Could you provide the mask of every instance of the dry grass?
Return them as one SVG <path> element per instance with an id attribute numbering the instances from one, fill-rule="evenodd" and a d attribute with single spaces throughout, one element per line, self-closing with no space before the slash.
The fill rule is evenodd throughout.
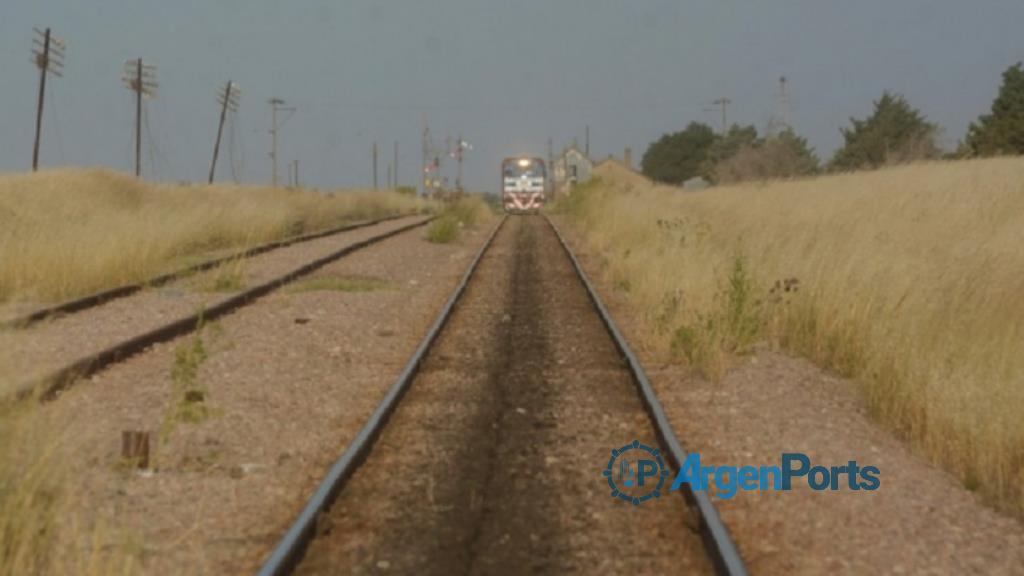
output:
<path id="1" fill-rule="evenodd" d="M 765 338 L 858 381 L 876 417 L 996 505 L 1019 515 L 1024 513 L 1024 297 L 1024 159 L 996 159 L 964 162 L 919 164 L 873 172 L 785 182 L 726 187 L 693 194 L 624 177 L 622 168 L 607 163 L 598 170 L 598 178 L 560 205 L 577 223 L 613 281 L 644 314 L 642 320 L 662 354 L 688 358 L 711 377 L 719 377 L 748 342 Z"/>
<path id="2" fill-rule="evenodd" d="M 88 576 L 131 574 L 137 571 L 137 555 L 128 538 L 102 525 L 83 526 L 74 514 L 68 513 L 70 499 L 74 498 L 74 479 L 70 477 L 65 463 L 69 450 L 58 442 L 59 432 L 36 418 L 36 403 L 31 401 L 14 405 L 8 404 L 0 406 L 0 575 L 47 574 L 70 574 Z M 70 539 L 77 544 L 58 553 L 58 540 Z"/>
<path id="3" fill-rule="evenodd" d="M 479 223 L 487 220 L 493 216 L 492 211 L 483 198 L 477 195 L 470 195 L 458 199 L 445 205 L 438 217 L 428 227 L 426 233 L 426 240 L 435 243 L 451 243 L 458 239 L 463 228 L 473 228 Z"/>
<path id="4" fill-rule="evenodd" d="M 186 186 L 147 183 L 109 170 L 60 170 L 31 174 L 0 175 L 0 303 L 13 300 L 48 301 L 67 299 L 118 285 L 140 281 L 205 252 L 227 248 L 236 249 L 289 236 L 336 226 L 348 221 L 368 219 L 423 208 L 415 198 L 391 192 L 352 191 L 326 194 L 253 186 Z"/>

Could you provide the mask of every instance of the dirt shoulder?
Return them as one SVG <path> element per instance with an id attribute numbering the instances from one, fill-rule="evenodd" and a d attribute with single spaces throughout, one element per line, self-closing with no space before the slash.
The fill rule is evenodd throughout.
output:
<path id="1" fill-rule="evenodd" d="M 730 500 L 715 500 L 753 574 L 889 573 L 896 574 L 1024 574 L 1024 525 L 989 508 L 951 476 L 914 455 L 907 445 L 872 421 L 854 383 L 826 373 L 806 361 L 765 349 L 737 361 L 737 365 L 717 384 L 695 376 L 684 367 L 655 356 L 644 344 L 645 336 L 632 319 L 639 315 L 623 294 L 603 279 L 598 262 L 564 221 L 558 220 L 621 329 L 637 351 L 675 428 L 687 449 L 701 454 L 703 465 L 778 465 L 782 452 L 804 452 L 817 465 L 840 466 L 852 460 L 879 468 L 881 484 L 877 491 L 812 492 L 805 483 L 795 483 L 792 492 L 739 492 Z"/>
<path id="2" fill-rule="evenodd" d="M 158 345 L 81 383 L 36 415 L 60 433 L 62 456 L 75 482 L 68 507 L 58 531 L 57 554 L 81 556 L 98 545 L 105 550 L 124 550 L 146 574 L 216 574 L 253 572 L 287 528 L 325 472 L 362 425 L 400 371 L 490 230 L 482 226 L 453 244 L 441 245 L 425 242 L 423 229 L 401 234 L 327 266 L 292 287 L 285 288 L 208 326 L 202 333 L 205 358 L 197 363 L 195 382 L 206 391 L 207 417 L 196 423 L 177 419 L 165 445 L 157 446 L 156 434 L 179 399 L 172 397 L 175 372 L 181 373 L 180 353 L 193 341 L 191 335 Z M 126 471 L 120 464 L 121 431 L 153 430 L 158 470 L 149 476 Z"/>

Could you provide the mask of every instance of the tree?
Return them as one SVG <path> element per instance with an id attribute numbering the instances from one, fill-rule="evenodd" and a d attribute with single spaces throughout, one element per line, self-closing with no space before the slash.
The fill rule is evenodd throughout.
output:
<path id="1" fill-rule="evenodd" d="M 712 129 L 707 125 L 693 122 L 683 131 L 665 135 L 648 147 L 641 161 L 642 172 L 651 179 L 670 184 L 680 184 L 689 179 L 700 175 L 710 149 L 716 138 Z"/>
<path id="2" fill-rule="evenodd" d="M 759 139 L 756 127 L 752 125 L 743 127 L 735 124 L 722 137 L 717 137 L 708 152 L 707 158 L 701 171 L 701 175 L 712 182 L 716 182 L 716 167 L 732 158 L 743 149 L 756 148 L 762 144 L 763 140 Z"/>
<path id="3" fill-rule="evenodd" d="M 991 108 L 991 114 L 982 115 L 977 122 L 970 125 L 966 140 L 966 146 L 970 153 L 977 155 L 1024 154 L 1024 69 L 1021 62 L 1004 71 L 1003 83 Z"/>
<path id="4" fill-rule="evenodd" d="M 863 121 L 851 117 L 851 128 L 840 128 L 845 141 L 844 146 L 837 151 L 830 164 L 832 170 L 851 170 L 877 168 L 885 165 L 939 157 L 940 151 L 935 143 L 938 127 L 928 122 L 923 115 L 909 104 L 903 96 L 886 92 L 874 104 L 874 113 Z"/>
<path id="5" fill-rule="evenodd" d="M 715 165 L 715 180 L 720 183 L 730 183 L 749 180 L 763 180 L 788 178 L 811 175 L 818 171 L 819 160 L 805 139 L 796 134 L 790 128 L 775 136 L 753 144 L 745 145 L 729 158 Z"/>

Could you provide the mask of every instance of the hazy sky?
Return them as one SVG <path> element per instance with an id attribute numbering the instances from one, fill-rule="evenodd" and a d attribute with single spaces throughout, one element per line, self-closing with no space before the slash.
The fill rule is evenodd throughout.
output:
<path id="1" fill-rule="evenodd" d="M 637 161 L 649 142 L 696 119 L 717 125 L 720 117 L 703 109 L 721 95 L 731 99 L 730 120 L 763 127 L 775 110 L 778 76 L 790 78 L 792 124 L 826 158 L 840 143 L 839 127 L 851 116 L 864 116 L 884 89 L 900 92 L 945 130 L 943 144 L 951 148 L 976 116 L 988 110 L 1004 69 L 1024 57 L 1024 3 L 1020 0 L 774 0 L 770 1 L 554 0 L 415 0 L 330 2 L 325 0 L 1 0 L 0 15 L 0 170 L 25 170 L 30 166 L 38 72 L 29 61 L 33 27 L 49 27 L 68 44 L 65 77 L 49 82 L 42 153 L 43 165 L 103 165 L 130 171 L 134 103 L 119 79 L 124 60 L 140 56 L 158 66 L 160 96 L 147 104 L 150 135 L 143 139 L 146 176 L 165 180 L 203 180 L 207 173 L 217 119 L 215 92 L 228 77 L 243 87 L 242 106 L 235 125 L 234 163 L 245 181 L 269 181 L 269 96 L 281 96 L 299 109 L 281 132 L 281 165 L 297 157 L 304 183 L 324 187 L 367 186 L 371 181 L 370 143 L 381 143 L 380 179 L 383 184 L 393 141 L 400 141 L 400 181 L 414 183 L 419 173 L 421 116 L 425 113 L 438 142 L 462 132 L 475 149 L 465 157 L 467 186 L 495 190 L 501 157 L 521 153 L 544 155 L 549 136 L 560 147 L 578 138 L 582 146 L 585 125 L 591 125 L 591 154 L 600 158 L 632 145 Z M 230 178 L 230 162 L 224 161 L 217 176 Z"/>

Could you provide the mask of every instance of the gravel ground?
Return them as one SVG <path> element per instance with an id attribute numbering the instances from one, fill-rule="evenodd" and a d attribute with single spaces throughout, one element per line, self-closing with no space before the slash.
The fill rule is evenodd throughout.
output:
<path id="1" fill-rule="evenodd" d="M 208 307 L 227 299 L 243 290 L 281 275 L 305 263 L 357 242 L 423 219 L 417 216 L 391 221 L 271 251 L 243 261 L 224 270 L 213 270 L 113 301 L 92 309 L 42 322 L 27 329 L 0 331 L 0 366 L 8 371 L 7 380 L 17 385 L 36 381 L 62 367 L 133 336 L 195 313 L 202 307 Z M 231 277 L 224 271 L 237 272 L 237 281 L 218 290 L 213 289 L 217 277 Z"/>
<path id="2" fill-rule="evenodd" d="M 300 574 L 377 573 L 449 574 L 560 573 L 702 573 L 710 570 L 682 497 L 675 495 L 637 507 L 611 497 L 602 473 L 612 449 L 635 439 L 653 445 L 654 435 L 629 376 L 548 225 L 539 217 L 514 217 L 503 228 L 456 311 L 366 463 L 358 470 L 318 527 L 318 535 L 299 570 Z"/>
<path id="3" fill-rule="evenodd" d="M 94 547 L 90 540 L 98 533 L 103 550 L 125 550 L 138 558 L 143 572 L 155 574 L 219 574 L 253 572 L 286 529 L 328 467 L 356 433 L 411 354 L 489 230 L 469 231 L 458 244 L 440 245 L 425 242 L 422 229 L 399 235 L 324 267 L 293 289 L 279 291 L 208 326 L 202 336 L 209 357 L 199 365 L 198 381 L 207 391 L 208 418 L 199 423 L 179 422 L 162 447 L 153 439 L 158 471 L 144 475 L 125 471 L 120 463 L 120 431 L 131 429 L 157 431 L 170 408 L 175 351 L 192 340 L 191 335 L 158 345 L 83 382 L 36 414 L 60 432 L 62 452 L 77 487 L 64 517 L 77 519 L 59 526 L 57 554 Z M 339 289 L 312 289 L 327 284 L 344 287 Z"/>
<path id="4" fill-rule="evenodd" d="M 782 452 L 805 452 L 816 465 L 841 466 L 852 460 L 880 468 L 881 487 L 875 491 L 812 492 L 805 483 L 795 484 L 793 492 L 739 492 L 732 500 L 716 502 L 753 574 L 951 574 L 1024 574 L 1024 525 L 989 508 L 951 476 L 914 455 L 906 445 L 872 421 L 854 383 L 828 374 L 807 362 L 764 349 L 743 360 L 719 383 L 709 382 L 649 352 L 643 345 L 646 336 L 631 319 L 639 315 L 622 293 L 603 280 L 595 260 L 577 252 L 624 333 L 638 352 L 678 434 L 687 448 L 701 454 L 704 465 L 778 465 Z M 575 235 L 574 246 L 585 246 Z"/>

